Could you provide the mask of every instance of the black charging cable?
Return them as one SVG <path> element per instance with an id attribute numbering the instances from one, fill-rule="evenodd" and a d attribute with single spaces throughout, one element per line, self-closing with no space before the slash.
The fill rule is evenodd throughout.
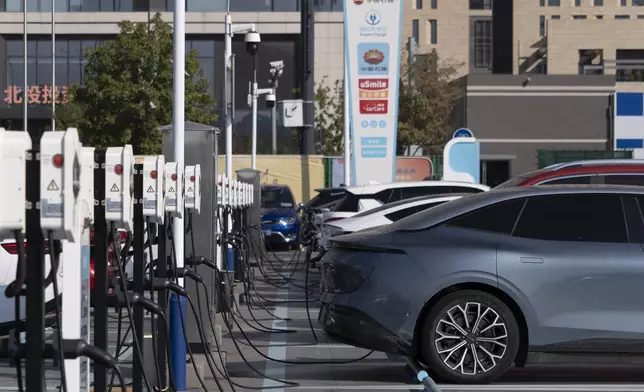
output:
<path id="1" fill-rule="evenodd" d="M 188 338 L 185 318 L 182 307 L 179 303 L 178 307 L 181 324 L 187 351 L 199 382 L 204 390 L 208 391 L 208 388 L 205 386 L 205 382 L 199 373 L 194 356 Z M 168 282 L 167 288 L 175 293 L 176 295 L 185 297 L 190 305 L 197 319 L 199 315 L 193 304 L 192 300 L 183 287 L 178 285 L 178 277 L 176 274 L 173 276 L 174 282 Z M 223 392 L 224 389 L 217 376 L 216 371 L 212 368 L 208 354 L 212 355 L 207 348 L 207 344 L 204 335 L 200 329 L 199 323 L 197 323 L 200 339 L 204 347 L 206 353 L 206 361 L 219 391 Z M 174 244 L 173 229 L 172 219 L 170 218 L 167 220 L 169 221 L 167 233 L 171 248 L 171 256 L 172 270 L 177 271 L 176 252 Z M 182 229 L 182 234 L 185 232 Z"/>
<path id="2" fill-rule="evenodd" d="M 55 251 L 53 231 L 48 229 L 47 234 L 49 246 L 50 268 L 50 274 L 53 278 L 52 282 L 53 286 L 55 310 L 56 316 L 57 330 L 58 354 L 59 368 L 61 376 L 61 384 L 63 392 L 67 392 L 67 385 L 64 354 L 62 349 L 63 345 L 63 340 L 62 307 L 60 303 L 60 295 L 57 276 L 56 277 L 59 266 L 59 255 Z"/>
<path id="3" fill-rule="evenodd" d="M 124 295 L 124 301 L 129 322 L 134 331 L 134 323 L 132 306 L 131 306 L 127 289 L 127 282 L 126 282 L 123 268 L 120 261 L 117 264 L 120 286 L 121 284 L 121 289 Z M 143 364 L 143 357 L 141 343 L 138 339 L 137 334 L 133 333 L 134 350 L 138 360 Z M 112 232 L 116 251 L 119 252 L 120 246 L 120 241 L 116 227 L 113 222 L 110 229 Z M 142 369 L 142 373 L 143 379 L 148 391 L 153 391 L 144 369 Z M 110 386 L 109 392 L 112 392 L 112 386 Z"/>

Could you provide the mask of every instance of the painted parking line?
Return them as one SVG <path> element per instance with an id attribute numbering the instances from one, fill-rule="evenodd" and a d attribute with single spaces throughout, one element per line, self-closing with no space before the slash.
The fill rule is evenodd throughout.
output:
<path id="1" fill-rule="evenodd" d="M 272 340 L 278 337 L 274 334 L 273 334 L 270 341 L 267 355 L 268 357 L 283 361 L 286 359 L 286 347 L 276 343 L 284 343 Z M 278 362 L 266 360 L 265 374 L 277 379 L 284 379 L 286 371 L 285 364 Z M 277 392 L 284 392 L 284 388 L 274 388 L 280 385 L 278 382 L 265 378 L 262 387 L 266 390 Z M 288 303 L 284 303 L 284 305 L 276 307 L 274 314 L 279 318 L 286 318 L 288 313 Z M 288 298 L 288 289 L 280 289 L 277 294 L 278 299 L 284 297 Z M 275 329 L 282 323 L 287 323 L 277 319 L 272 322 L 272 328 Z"/>
<path id="2" fill-rule="evenodd" d="M 493 384 L 489 385 L 439 385 L 440 391 L 450 391 L 454 392 L 463 391 L 511 391 L 552 392 L 556 391 L 561 392 L 640 392 L 644 391 L 644 384 L 527 384 Z M 304 386 L 300 386 L 288 389 L 292 391 L 301 390 L 393 390 L 421 391 L 425 389 L 420 385 L 351 385 Z"/>

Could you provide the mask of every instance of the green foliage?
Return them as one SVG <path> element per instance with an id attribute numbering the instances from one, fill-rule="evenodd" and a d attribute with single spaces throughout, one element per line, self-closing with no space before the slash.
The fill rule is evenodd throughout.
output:
<path id="1" fill-rule="evenodd" d="M 315 105 L 315 114 L 314 119 L 318 133 L 320 136 L 321 153 L 327 156 L 341 155 L 344 149 L 343 139 L 344 129 L 344 120 L 343 116 L 344 112 L 344 82 L 337 79 L 331 87 L 327 82 L 326 76 L 316 89 L 314 97 Z"/>
<path id="2" fill-rule="evenodd" d="M 120 23 L 121 32 L 117 38 L 96 49 L 89 49 L 85 54 L 86 64 L 83 87 L 75 86 L 71 88 L 69 104 L 57 108 L 57 127 L 78 127 L 83 143 L 98 147 L 132 144 L 135 154 L 159 154 L 162 147 L 162 136 L 158 127 L 172 123 L 173 83 L 172 60 L 173 46 L 172 27 L 157 14 L 150 22 L 137 24 L 127 21 Z M 215 102 L 208 94 L 208 81 L 199 75 L 200 67 L 194 51 L 186 56 L 186 71 L 185 90 L 185 119 L 199 123 L 210 124 L 217 120 Z"/>
<path id="3" fill-rule="evenodd" d="M 462 88 L 454 81 L 461 64 L 442 62 L 434 49 L 429 54 L 418 56 L 413 64 L 402 66 L 401 75 L 399 106 L 399 123 L 397 147 L 399 154 L 411 145 L 419 145 L 427 153 L 441 151 L 444 145 L 453 130 L 452 117 L 456 103 L 462 96 Z"/>
<path id="4" fill-rule="evenodd" d="M 399 95 L 399 103 L 397 147 L 399 155 L 410 145 L 418 145 L 429 153 L 438 151 L 442 152 L 442 148 L 453 130 L 452 117 L 455 106 L 462 93 L 462 89 L 454 80 L 461 64 L 441 62 L 435 50 L 428 54 L 419 56 L 413 65 L 402 65 Z M 315 123 L 321 137 L 322 153 L 328 156 L 341 155 L 343 151 L 343 120 L 344 106 L 343 81 L 337 80 L 331 88 L 325 79 L 316 89 L 315 98 Z"/>

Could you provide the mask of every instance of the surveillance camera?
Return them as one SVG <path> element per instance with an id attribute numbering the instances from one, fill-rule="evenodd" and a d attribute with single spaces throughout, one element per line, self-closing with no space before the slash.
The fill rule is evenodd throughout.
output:
<path id="1" fill-rule="evenodd" d="M 276 97 L 274 93 L 270 93 L 266 95 L 266 106 L 270 109 L 271 109 L 275 106 L 276 102 Z"/>
<path id="2" fill-rule="evenodd" d="M 272 61 L 274 62 L 270 62 L 270 67 L 274 69 L 281 70 L 284 66 L 284 62 L 282 61 Z"/>
<path id="3" fill-rule="evenodd" d="M 256 55 L 259 49 L 259 46 L 261 42 L 261 38 L 259 33 L 254 31 L 250 31 L 245 35 L 245 39 L 246 49 L 248 53 L 252 55 Z"/>

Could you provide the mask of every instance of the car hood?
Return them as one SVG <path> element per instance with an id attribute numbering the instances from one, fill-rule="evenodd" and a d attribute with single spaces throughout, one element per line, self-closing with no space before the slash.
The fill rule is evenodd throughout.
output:
<path id="1" fill-rule="evenodd" d="M 292 208 L 261 208 L 261 217 L 263 220 L 272 219 L 289 218 L 295 215 L 295 210 Z"/>

